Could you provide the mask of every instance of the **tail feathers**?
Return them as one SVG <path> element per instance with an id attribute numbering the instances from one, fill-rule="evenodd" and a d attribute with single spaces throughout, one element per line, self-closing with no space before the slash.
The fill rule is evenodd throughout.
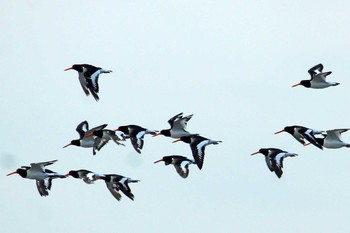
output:
<path id="1" fill-rule="evenodd" d="M 128 183 L 137 183 L 141 181 L 139 180 L 134 180 L 130 179 L 129 178 Z"/>
<path id="2" fill-rule="evenodd" d="M 222 141 L 212 141 L 212 144 L 216 145 L 220 143 L 222 143 Z"/>
<path id="3" fill-rule="evenodd" d="M 107 70 L 101 69 L 101 73 L 109 73 L 113 71 L 111 70 Z"/>
<path id="4" fill-rule="evenodd" d="M 333 86 L 336 86 L 340 84 L 341 83 L 333 83 Z"/>
<path id="5" fill-rule="evenodd" d="M 350 148 L 350 144 L 346 144 L 345 147 Z"/>
<path id="6" fill-rule="evenodd" d="M 326 76 L 330 75 L 332 72 L 330 71 L 328 72 L 327 72 L 322 73 Z"/>

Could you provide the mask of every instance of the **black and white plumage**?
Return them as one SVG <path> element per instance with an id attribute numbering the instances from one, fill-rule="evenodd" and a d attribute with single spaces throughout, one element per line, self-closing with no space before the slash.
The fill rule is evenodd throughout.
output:
<path id="1" fill-rule="evenodd" d="M 187 178 L 189 174 L 189 165 L 191 164 L 195 164 L 195 162 L 183 156 L 177 155 L 171 155 L 169 156 L 165 156 L 161 159 L 154 162 L 155 163 L 157 163 L 163 161 L 165 165 L 169 165 L 172 164 L 175 168 L 178 174 L 183 178 Z"/>
<path id="2" fill-rule="evenodd" d="M 87 64 L 74 64 L 73 66 L 64 70 L 65 71 L 70 70 L 72 69 L 77 71 L 79 75 L 79 79 L 81 86 L 83 90 L 87 96 L 91 93 L 97 102 L 99 99 L 98 93 L 99 91 L 98 78 L 101 73 L 109 73 L 113 71 L 109 70 L 106 70 L 102 68 Z"/>
<path id="3" fill-rule="evenodd" d="M 89 126 L 87 121 L 83 121 L 77 126 L 76 130 L 79 134 L 79 139 L 73 140 L 68 144 L 63 147 L 64 148 L 69 146 L 72 145 L 85 148 L 93 148 L 93 155 L 97 154 L 96 153 L 95 149 L 99 150 L 106 144 L 101 145 L 100 142 L 101 139 L 99 139 L 95 136 L 90 137 L 86 137 L 86 135 L 89 135 L 96 131 L 104 129 L 107 125 L 108 124 L 104 124 L 93 128 L 89 130 Z"/>
<path id="4" fill-rule="evenodd" d="M 317 142 L 323 146 L 323 147 L 331 149 L 337 149 L 343 147 L 350 147 L 350 144 L 345 142 L 341 140 L 341 134 L 348 131 L 350 129 L 334 129 L 332 130 L 327 130 L 326 133 L 324 133 L 322 138 L 316 138 Z"/>
<path id="5" fill-rule="evenodd" d="M 115 198 L 119 201 L 121 200 L 121 196 L 119 192 L 120 191 L 124 193 L 124 194 L 132 200 L 134 200 L 134 195 L 131 191 L 130 186 L 129 188 L 129 183 L 136 183 L 140 181 L 138 180 L 134 180 L 130 178 L 115 174 L 107 174 L 103 175 L 100 175 L 96 176 L 96 179 L 100 179 L 104 180 L 108 189 Z"/>
<path id="6" fill-rule="evenodd" d="M 163 135 L 167 137 L 175 138 L 179 138 L 183 136 L 185 136 L 194 135 L 186 131 L 187 123 L 192 117 L 194 115 L 190 115 L 183 117 L 183 113 L 179 113 L 167 121 L 170 125 L 170 129 L 161 130 L 160 132 L 152 136 L 154 136 Z"/>
<path id="7" fill-rule="evenodd" d="M 46 166 L 54 164 L 57 160 L 53 160 L 51 161 L 36 163 L 31 163 L 30 166 L 23 166 L 15 171 L 8 174 L 6 175 L 8 176 L 14 174 L 18 174 L 23 178 L 32 179 L 36 180 L 36 184 L 38 191 L 41 196 L 48 196 L 49 194 L 48 190 L 51 190 L 52 183 L 52 179 L 59 178 L 66 178 L 65 176 L 57 173 L 48 169 L 45 169 Z"/>
<path id="8" fill-rule="evenodd" d="M 284 158 L 289 157 L 294 157 L 298 155 L 294 153 L 290 153 L 276 148 L 261 148 L 260 150 L 250 155 L 254 155 L 260 153 L 264 155 L 265 156 L 265 160 L 268 167 L 271 172 L 275 172 L 278 178 L 282 178 L 281 177 L 283 173 L 282 169 L 283 167 L 283 162 Z"/>
<path id="9" fill-rule="evenodd" d="M 137 152 L 141 154 L 141 151 L 143 147 L 144 143 L 144 135 L 147 134 L 152 134 L 152 135 L 156 134 L 157 131 L 151 130 L 141 127 L 137 125 L 128 125 L 124 126 L 121 126 L 114 130 L 116 131 L 120 131 L 127 136 L 126 137 L 126 138 L 130 138 L 132 144 L 134 148 Z"/>
<path id="10" fill-rule="evenodd" d="M 287 126 L 282 130 L 276 132 L 275 134 L 280 134 L 278 133 L 286 132 L 290 134 L 299 142 L 304 145 L 306 145 L 305 139 L 311 143 L 315 146 L 321 149 L 323 149 L 322 145 L 321 144 L 317 142 L 315 135 L 321 134 L 324 132 L 320 130 L 316 130 L 301 126 L 295 125 L 293 126 Z"/>
<path id="11" fill-rule="evenodd" d="M 81 179 L 86 183 L 89 184 L 93 184 L 96 179 L 97 174 L 91 171 L 83 169 L 79 169 L 81 170 L 71 170 L 65 175 L 66 177 L 71 176 L 74 178 Z"/>
<path id="12" fill-rule="evenodd" d="M 97 137 L 96 140 L 95 146 L 98 151 L 106 144 L 111 140 L 115 142 L 118 145 L 126 146 L 122 143 L 118 141 L 125 141 L 125 137 L 121 135 L 116 134 L 116 132 L 112 130 L 107 129 L 103 129 L 101 130 L 96 130 L 91 133 L 86 135 L 85 138 L 95 136 Z"/>
<path id="13" fill-rule="evenodd" d="M 205 147 L 208 145 L 212 144 L 216 145 L 217 144 L 222 143 L 222 141 L 213 140 L 203 137 L 199 135 L 189 135 L 191 136 L 187 136 L 181 137 L 173 142 L 183 141 L 184 142 L 190 144 L 190 147 L 192 151 L 192 154 L 197 165 L 199 169 L 201 169 L 203 165 L 204 158 L 205 152 Z"/>
<path id="14" fill-rule="evenodd" d="M 301 82 L 294 85 L 291 87 L 295 87 L 301 85 L 307 88 L 320 89 L 326 88 L 331 86 L 335 86 L 339 85 L 339 83 L 333 82 L 327 82 L 326 80 L 327 76 L 331 74 L 333 72 L 323 72 L 323 65 L 321 64 L 319 64 L 309 69 L 308 73 L 310 74 L 311 78 L 310 80 L 302 80 Z"/>

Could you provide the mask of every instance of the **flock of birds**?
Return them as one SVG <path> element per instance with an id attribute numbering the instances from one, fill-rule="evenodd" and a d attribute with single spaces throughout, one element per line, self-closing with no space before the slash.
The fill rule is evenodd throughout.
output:
<path id="1" fill-rule="evenodd" d="M 87 121 L 83 121 L 77 126 L 76 130 L 79 134 L 79 138 L 72 141 L 63 147 L 64 148 L 72 145 L 85 148 L 92 148 L 94 156 L 98 150 L 99 151 L 111 140 L 119 146 L 125 146 L 124 142 L 129 139 L 136 152 L 140 154 L 144 144 L 144 136 L 149 133 L 155 137 L 161 135 L 176 139 L 174 142 L 181 141 L 190 145 L 194 161 L 188 158 L 180 155 L 173 155 L 165 156 L 153 163 L 164 162 L 165 165 L 173 165 L 179 175 L 183 178 L 187 178 L 189 173 L 189 165 L 196 164 L 199 169 L 202 169 L 204 160 L 205 151 L 205 147 L 211 144 L 217 145 L 223 141 L 214 140 L 203 137 L 196 133 L 191 133 L 186 130 L 188 121 L 192 118 L 193 115 L 183 116 L 183 113 L 179 113 L 168 120 L 170 128 L 159 131 L 147 129 L 137 125 L 130 125 L 120 126 L 115 130 L 106 129 L 107 123 L 90 129 Z M 129 186 L 129 183 L 136 183 L 140 181 L 116 174 L 101 174 L 83 169 L 70 171 L 64 175 L 55 172 L 46 168 L 48 166 L 53 164 L 58 160 L 46 161 L 48 162 L 32 163 L 28 166 L 23 166 L 12 172 L 6 175 L 17 174 L 24 178 L 36 180 L 36 184 L 38 191 L 41 196 L 47 196 L 52 185 L 52 180 L 56 178 L 65 178 L 69 176 L 74 178 L 81 179 L 88 184 L 92 184 L 97 180 L 103 180 L 111 194 L 119 201 L 121 197 L 120 191 L 132 200 L 134 200 L 134 196 Z M 350 143 L 346 143 L 341 140 L 341 134 L 350 129 L 317 130 L 301 126 L 294 125 L 286 127 L 275 134 L 286 132 L 290 134 L 299 142 L 305 146 L 312 144 L 320 149 L 327 148 L 333 148 L 350 147 Z M 100 74 L 113 72 L 112 71 L 86 64 L 76 64 L 71 67 L 64 70 L 66 71 L 72 69 L 78 72 L 79 76 L 79 80 L 83 90 L 87 96 L 92 95 L 97 102 L 99 99 L 99 90 L 98 79 Z M 294 157 L 298 155 L 275 148 L 262 148 L 251 155 L 260 153 L 264 155 L 266 163 L 270 171 L 275 173 L 279 179 L 282 175 L 283 161 L 285 157 Z M 309 88 L 320 89 L 339 85 L 339 83 L 326 81 L 326 77 L 332 72 L 323 72 L 323 64 L 318 64 L 310 69 L 308 72 L 311 76 L 311 80 L 303 80 L 291 87 L 295 87 L 300 85 Z"/>
<path id="2" fill-rule="evenodd" d="M 349 130 L 348 128 L 344 129 L 321 130 L 317 130 L 309 128 L 302 126 L 295 125 L 291 126 L 287 126 L 283 129 L 275 133 L 276 134 L 286 132 L 290 134 L 299 142 L 305 146 L 312 144 L 322 150 L 324 148 L 335 149 L 343 147 L 350 147 L 350 143 L 345 143 L 341 138 L 341 134 Z M 271 172 L 274 172 L 279 179 L 283 173 L 282 169 L 283 167 L 283 162 L 284 158 L 297 156 L 297 154 L 288 152 L 277 148 L 260 148 L 257 152 L 250 154 L 253 155 L 260 153 L 264 155 L 267 166 Z M 333 72 L 323 72 L 323 64 L 319 64 L 309 69 L 308 73 L 310 74 L 311 78 L 310 80 L 304 80 L 292 86 L 293 87 L 301 85 L 307 88 L 321 89 L 326 88 L 332 86 L 336 86 L 340 83 L 326 81 L 326 77 Z"/>
<path id="3" fill-rule="evenodd" d="M 144 144 L 144 136 L 149 133 L 155 137 L 161 135 L 176 139 L 174 142 L 182 141 L 190 146 L 194 160 L 188 158 L 180 155 L 173 155 L 165 156 L 153 163 L 164 162 L 165 165 L 173 165 L 179 175 L 183 178 L 187 178 L 189 173 L 189 165 L 195 164 L 202 170 L 206 146 L 211 144 L 215 145 L 221 143 L 221 141 L 205 138 L 196 133 L 191 133 L 186 130 L 187 122 L 191 119 L 193 115 L 183 116 L 182 112 L 169 119 L 170 128 L 159 131 L 147 129 L 137 125 L 130 125 L 120 126 L 115 130 L 106 129 L 107 123 L 90 129 L 87 121 L 82 122 L 75 128 L 79 135 L 78 139 L 73 140 L 62 148 L 65 148 L 72 145 L 85 148 L 92 148 L 93 156 L 99 151 L 111 140 L 115 142 L 118 146 L 125 146 L 123 142 L 130 140 L 132 145 L 136 152 L 140 154 Z M 70 170 L 67 174 L 63 175 L 48 169 L 46 167 L 55 163 L 58 160 L 46 161 L 48 162 L 31 163 L 30 166 L 22 166 L 15 171 L 8 174 L 6 176 L 17 174 L 24 178 L 35 180 L 38 191 L 41 196 L 48 196 L 51 189 L 53 179 L 70 177 L 81 179 L 88 184 L 92 184 L 97 180 L 103 180 L 111 193 L 118 201 L 121 200 L 121 192 L 134 201 L 134 195 L 129 187 L 129 183 L 136 183 L 140 181 L 116 174 L 100 174 L 85 169 L 75 170 Z M 99 90 L 98 79 L 100 74 L 113 72 L 112 71 L 86 64 L 76 64 L 71 67 L 64 70 L 66 71 L 72 69 L 77 71 L 79 75 L 79 80 L 83 90 L 87 96 L 92 95 L 97 102 L 99 99 Z"/>

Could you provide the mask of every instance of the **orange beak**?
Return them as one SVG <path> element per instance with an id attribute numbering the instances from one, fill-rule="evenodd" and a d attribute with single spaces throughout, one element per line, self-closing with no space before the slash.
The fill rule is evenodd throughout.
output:
<path id="1" fill-rule="evenodd" d="M 68 173 L 64 175 L 67 177 L 71 175 Z"/>
<path id="2" fill-rule="evenodd" d="M 161 159 L 156 161 L 153 163 L 157 163 L 163 161 L 163 159 Z"/>
<path id="3" fill-rule="evenodd" d="M 291 87 L 295 87 L 302 84 L 298 83 L 294 85 Z"/>
<path id="4" fill-rule="evenodd" d="M 70 143 L 66 145 L 62 148 L 65 148 L 73 144 Z"/>
<path id="5" fill-rule="evenodd" d="M 63 71 L 66 71 L 72 69 L 72 67 L 68 68 Z"/>
<path id="6" fill-rule="evenodd" d="M 113 131 L 119 131 L 119 128 L 118 128 Z"/>
<path id="7" fill-rule="evenodd" d="M 12 174 L 17 174 L 17 171 L 13 171 L 15 172 L 12 172 L 6 175 L 7 176 L 14 175 Z"/>
<path id="8" fill-rule="evenodd" d="M 307 146 L 311 144 L 310 141 L 309 143 L 305 143 L 304 146 Z"/>
<path id="9" fill-rule="evenodd" d="M 173 143 L 181 141 L 181 138 L 178 139 L 172 142 Z"/>
<path id="10" fill-rule="evenodd" d="M 154 137 L 161 135 L 161 133 L 159 132 L 154 134 L 151 136 Z"/>
<path id="11" fill-rule="evenodd" d="M 250 155 L 254 155 L 260 153 L 259 151 L 255 152 Z"/>
<path id="12" fill-rule="evenodd" d="M 278 134 L 284 132 L 285 132 L 284 128 L 283 130 L 278 131 L 273 134 Z"/>

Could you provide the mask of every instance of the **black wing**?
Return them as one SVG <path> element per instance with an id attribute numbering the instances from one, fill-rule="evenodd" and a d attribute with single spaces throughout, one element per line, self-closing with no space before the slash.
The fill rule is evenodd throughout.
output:
<path id="1" fill-rule="evenodd" d="M 38 191 L 41 196 L 47 196 L 49 195 L 48 190 L 50 190 L 52 185 L 52 180 L 51 178 L 47 178 L 43 180 L 36 180 L 36 184 Z"/>
<path id="2" fill-rule="evenodd" d="M 171 129 L 173 126 L 173 124 L 176 119 L 177 121 L 177 119 L 182 117 L 183 113 L 180 113 L 176 115 L 175 116 L 168 120 L 169 125 L 170 123 Z"/>
<path id="3" fill-rule="evenodd" d="M 323 67 L 323 65 L 321 64 L 319 64 L 309 69 L 308 72 L 311 76 L 312 77 L 317 74 L 316 70 L 317 71 L 319 72 L 317 73 L 322 73 Z"/>
<path id="4" fill-rule="evenodd" d="M 81 122 L 77 127 L 76 130 L 79 134 L 80 135 L 80 139 L 84 137 L 86 132 L 89 130 L 89 126 L 87 121 L 85 121 Z"/>

